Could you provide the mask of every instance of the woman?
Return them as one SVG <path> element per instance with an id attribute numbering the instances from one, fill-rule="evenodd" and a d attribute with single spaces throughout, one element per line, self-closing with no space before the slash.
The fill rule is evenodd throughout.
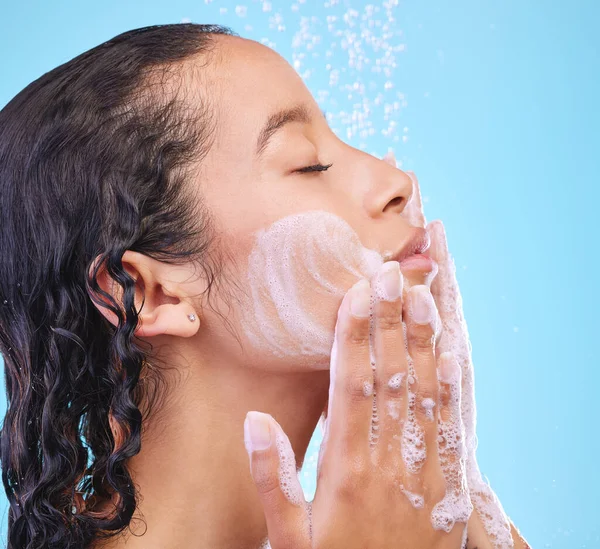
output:
<path id="1" fill-rule="evenodd" d="M 468 548 L 500 546 L 466 493 L 460 435 L 455 448 L 436 449 L 437 431 L 459 420 L 460 385 L 451 353 L 438 360 L 441 379 L 437 379 L 433 331 L 437 315 L 429 289 L 438 267 L 427 255 L 428 232 L 410 223 L 405 211 L 413 190 L 409 175 L 338 140 L 295 70 L 268 47 L 238 37 L 223 27 L 188 24 L 149 27 L 124 33 L 51 71 L 25 88 L 0 113 L 0 175 L 1 195 L 0 334 L 5 361 L 8 407 L 2 432 L 2 477 L 9 502 L 9 548 L 74 547 L 116 548 L 259 547 L 268 534 L 273 548 L 412 547 L 461 548 L 468 530 Z M 300 499 L 294 467 L 301 465 L 314 428 L 326 408 L 329 412 L 313 511 Z M 435 506 L 450 494 L 456 497 L 452 516 Z M 412 416 L 405 402 L 412 398 L 424 404 Z M 413 438 L 398 435 L 401 423 L 412 427 Z M 511 524 L 514 547 L 525 547 Z M 374 343 L 374 357 L 369 356 L 369 333 Z"/>

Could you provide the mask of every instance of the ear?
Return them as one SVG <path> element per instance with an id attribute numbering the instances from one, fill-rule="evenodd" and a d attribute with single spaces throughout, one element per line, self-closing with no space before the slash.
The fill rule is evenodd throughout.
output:
<path id="1" fill-rule="evenodd" d="M 138 325 L 135 330 L 135 335 L 141 337 L 150 337 L 164 334 L 182 337 L 190 337 L 196 334 L 200 325 L 199 314 L 187 300 L 187 292 L 182 280 L 190 280 L 189 272 L 179 267 L 163 263 L 137 252 L 128 250 L 123 254 L 122 261 L 123 267 L 130 276 L 135 279 L 135 307 L 138 312 Z M 109 274 L 103 264 L 97 275 L 98 284 L 102 290 L 112 296 L 122 308 L 123 289 Z M 94 303 L 102 315 L 114 325 L 118 326 L 118 318 L 108 307 L 108 303 L 103 296 L 95 295 L 97 299 L 103 302 L 104 306 Z M 91 275 L 98 261 L 96 259 L 90 268 L 89 273 Z M 195 314 L 195 321 L 190 321 L 188 315 Z"/>

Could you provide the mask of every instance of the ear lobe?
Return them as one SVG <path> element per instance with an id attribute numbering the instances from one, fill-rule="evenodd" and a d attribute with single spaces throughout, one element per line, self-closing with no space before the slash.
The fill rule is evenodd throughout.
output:
<path id="1" fill-rule="evenodd" d="M 135 335 L 139 337 L 151 337 L 159 335 L 170 335 L 182 337 L 190 337 L 196 334 L 200 325 L 200 322 L 195 313 L 191 311 L 189 305 L 183 302 L 176 303 L 178 304 L 168 303 L 162 304 L 154 308 L 152 312 L 143 313 L 143 309 L 139 316 L 139 324 L 135 331 Z M 194 314 L 197 318 L 192 322 L 188 316 L 190 314 Z"/>

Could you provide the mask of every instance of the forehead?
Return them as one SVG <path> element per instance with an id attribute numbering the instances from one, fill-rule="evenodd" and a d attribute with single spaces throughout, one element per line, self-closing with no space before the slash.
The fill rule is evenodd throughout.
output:
<path id="1" fill-rule="evenodd" d="M 261 92 L 264 97 L 276 97 L 286 93 L 296 93 L 305 97 L 310 94 L 300 77 L 290 64 L 281 56 L 270 48 L 255 41 L 233 36 L 217 35 L 216 40 L 216 62 L 214 66 L 216 79 L 224 88 L 221 92 L 230 92 L 238 102 L 253 104 L 260 102 L 251 92 Z"/>
<path id="2" fill-rule="evenodd" d="M 286 60 L 273 50 L 257 42 L 233 36 L 217 36 L 214 61 L 208 73 L 207 86 L 215 92 L 211 94 L 211 103 L 216 113 L 216 141 L 223 145 L 238 145 L 244 143 L 246 149 L 256 144 L 248 141 L 250 137 L 255 138 L 269 115 L 279 109 L 302 103 L 306 103 L 313 112 L 320 113 L 320 109 L 300 76 Z"/>

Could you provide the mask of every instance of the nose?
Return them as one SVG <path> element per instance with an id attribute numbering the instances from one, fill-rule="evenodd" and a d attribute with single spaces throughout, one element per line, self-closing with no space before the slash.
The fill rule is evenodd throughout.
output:
<path id="1" fill-rule="evenodd" d="M 377 218 L 383 216 L 396 215 L 400 214 L 405 208 L 412 196 L 413 190 L 413 184 L 409 175 L 403 171 L 390 165 L 384 161 L 373 158 L 374 165 L 371 175 L 371 185 L 364 197 L 364 206 L 370 217 Z"/>

